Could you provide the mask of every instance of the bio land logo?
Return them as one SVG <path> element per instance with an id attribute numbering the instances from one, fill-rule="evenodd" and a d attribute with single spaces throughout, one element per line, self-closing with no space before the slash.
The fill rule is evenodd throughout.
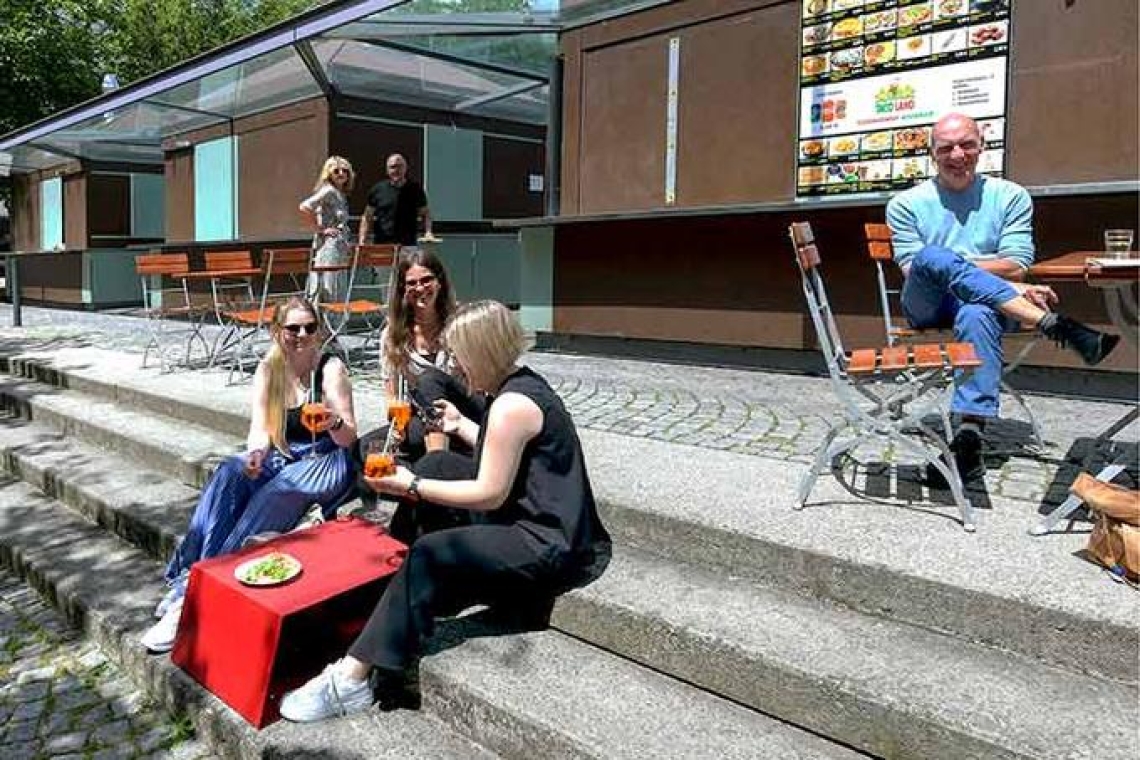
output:
<path id="1" fill-rule="evenodd" d="M 915 106 L 915 90 L 914 85 L 894 82 L 879 89 L 874 96 L 874 105 L 876 114 L 902 113 L 914 110 Z"/>

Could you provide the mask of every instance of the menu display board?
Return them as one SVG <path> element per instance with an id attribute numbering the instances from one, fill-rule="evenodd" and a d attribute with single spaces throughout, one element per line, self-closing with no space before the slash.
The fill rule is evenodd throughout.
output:
<path id="1" fill-rule="evenodd" d="M 802 0 L 800 106 L 797 172 L 797 195 L 810 196 L 896 190 L 913 185 L 936 172 L 930 157 L 931 125 L 946 112 L 961 112 L 978 120 L 986 147 L 979 160 L 979 172 L 1001 175 L 1003 168 L 1011 0 Z"/>

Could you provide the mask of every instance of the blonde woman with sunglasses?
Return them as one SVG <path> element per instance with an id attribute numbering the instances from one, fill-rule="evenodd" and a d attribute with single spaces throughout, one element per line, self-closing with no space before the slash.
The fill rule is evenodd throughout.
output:
<path id="1" fill-rule="evenodd" d="M 314 193 L 300 204 L 299 210 L 307 226 L 313 229 L 313 265 L 347 265 L 351 256 L 350 246 L 349 211 L 348 196 L 354 187 L 355 177 L 351 163 L 339 156 L 331 156 L 325 161 L 314 187 Z M 347 272 L 312 273 L 308 286 L 309 295 L 315 297 L 321 292 L 323 300 L 340 298 L 347 281 Z"/>
<path id="2" fill-rule="evenodd" d="M 141 642 L 153 653 L 169 651 L 173 646 L 190 568 L 196 561 L 235 551 L 250 537 L 261 533 L 286 531 L 294 527 L 312 504 L 320 505 L 326 517 L 331 517 L 338 505 L 355 490 L 356 470 L 351 454 L 357 436 L 352 391 L 346 367 L 340 358 L 322 351 L 323 337 L 318 309 L 305 298 L 294 297 L 278 305 L 270 328 L 274 343 L 258 367 L 253 380 L 251 418 L 246 452 L 223 461 L 203 490 L 187 532 L 170 561 L 165 576 L 169 589 L 155 613 L 161 620 L 145 634 Z M 329 412 L 313 431 L 303 426 L 300 419 L 302 405 L 311 402 L 323 403 Z"/>

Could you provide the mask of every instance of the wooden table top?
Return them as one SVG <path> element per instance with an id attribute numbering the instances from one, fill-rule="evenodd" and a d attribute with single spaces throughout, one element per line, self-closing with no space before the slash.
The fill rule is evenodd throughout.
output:
<path id="1" fill-rule="evenodd" d="M 1107 267 L 1089 263 L 1089 259 L 1105 257 L 1104 251 L 1078 251 L 1069 253 L 1032 265 L 1029 270 L 1030 275 L 1034 280 L 1117 282 L 1137 282 L 1140 278 L 1140 258 L 1130 258 L 1127 265 Z"/>

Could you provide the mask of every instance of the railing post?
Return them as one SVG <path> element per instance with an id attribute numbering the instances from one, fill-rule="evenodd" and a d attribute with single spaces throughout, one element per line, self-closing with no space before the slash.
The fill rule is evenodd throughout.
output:
<path id="1" fill-rule="evenodd" d="M 11 301 L 12 311 L 12 327 L 22 327 L 21 298 L 19 278 L 19 256 L 13 255 L 5 256 L 6 262 L 5 266 L 6 286 Z"/>

